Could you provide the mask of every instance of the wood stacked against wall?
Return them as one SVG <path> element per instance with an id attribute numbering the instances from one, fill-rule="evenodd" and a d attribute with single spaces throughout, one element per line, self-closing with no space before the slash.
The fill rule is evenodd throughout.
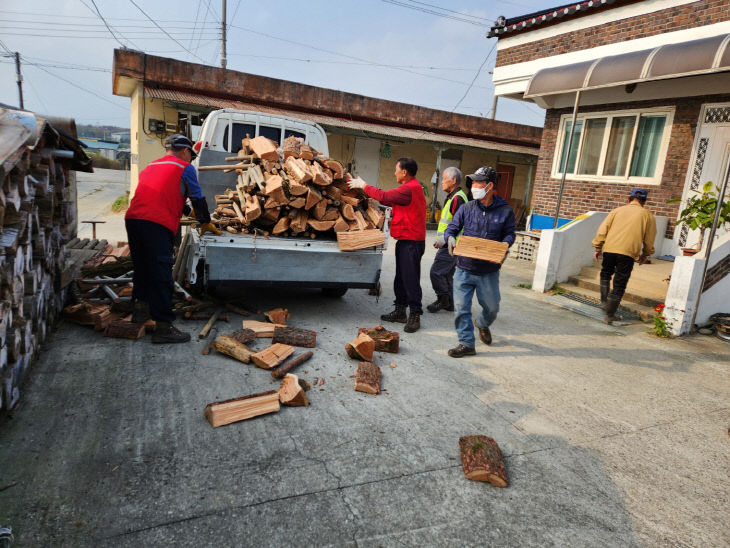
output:
<path id="1" fill-rule="evenodd" d="M 10 410 L 19 400 L 21 384 L 46 337 L 60 315 L 66 296 L 66 289 L 72 278 L 72 266 L 67 262 L 65 242 L 76 236 L 76 192 L 73 153 L 65 149 L 64 138 L 46 122 L 38 120 L 39 130 L 34 144 L 27 145 L 27 139 L 8 147 L 20 130 L 0 112 L 0 139 L 5 145 L 0 152 L 0 409 Z"/>
<path id="2" fill-rule="evenodd" d="M 263 137 L 242 140 L 243 147 L 237 156 L 226 158 L 233 164 L 217 166 L 203 166 L 202 170 L 220 169 L 237 171 L 238 175 L 236 188 L 216 196 L 216 208 L 212 215 L 213 222 L 230 233 L 247 233 L 285 237 L 333 238 L 338 233 L 375 229 L 382 230 L 385 220 L 385 211 L 375 200 L 369 199 L 361 190 L 350 190 L 346 182 L 350 176 L 337 161 L 322 156 L 299 138 L 292 136 L 285 140 L 280 157 L 275 143 Z"/>

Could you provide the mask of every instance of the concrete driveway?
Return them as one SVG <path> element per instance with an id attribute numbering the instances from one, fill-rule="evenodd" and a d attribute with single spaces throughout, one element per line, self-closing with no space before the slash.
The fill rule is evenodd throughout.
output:
<path id="1" fill-rule="evenodd" d="M 127 237 L 124 225 L 124 213 L 115 213 L 111 211 L 111 206 L 117 198 L 124 196 L 129 189 L 129 171 L 104 169 L 95 168 L 94 173 L 76 172 L 78 205 L 79 216 L 78 233 L 78 238 L 92 238 L 92 225 L 82 222 L 94 220 L 105 222 L 97 225 L 97 238 L 102 239 L 107 239 L 109 243 L 116 245 L 118 241 L 126 241 Z"/>
<path id="2" fill-rule="evenodd" d="M 445 354 L 456 343 L 451 313 L 425 314 L 420 332 L 401 335 L 401 354 L 375 354 L 383 373 L 383 393 L 375 397 L 353 391 L 353 377 L 357 364 L 344 353 L 344 344 L 356 337 L 357 327 L 377 325 L 379 314 L 390 309 L 394 262 L 391 247 L 384 259 L 384 294 L 378 302 L 363 290 L 351 290 L 343 299 L 327 299 L 314 290 L 250 291 L 246 299 L 251 309 L 289 308 L 291 325 L 318 331 L 316 355 L 298 371 L 306 380 L 326 379 L 309 392 L 310 408 L 296 408 L 215 429 L 202 416 L 207 403 L 277 388 L 268 372 L 220 355 L 201 355 L 207 343 L 194 339 L 203 322 L 179 322 L 194 335 L 193 343 L 167 346 L 105 338 L 85 328 L 63 323 L 51 337 L 30 373 L 19 408 L 0 424 L 0 524 L 12 525 L 18 546 L 550 546 L 727 546 L 730 390 L 728 344 L 707 336 L 665 341 L 648 334 L 645 324 L 616 328 L 558 309 L 533 292 L 516 286 L 531 281 L 530 265 L 509 260 L 502 272 L 502 310 L 493 329 L 495 344 L 478 346 L 478 356 L 455 360 Z M 502 448 L 511 485 L 504 489 L 466 480 L 457 453 L 459 436 L 479 433 L 494 437 Z M 421 265 L 425 304 L 433 298 L 427 273 L 434 250 L 429 248 Z M 217 327 L 223 333 L 239 328 L 241 317 L 234 315 Z"/>

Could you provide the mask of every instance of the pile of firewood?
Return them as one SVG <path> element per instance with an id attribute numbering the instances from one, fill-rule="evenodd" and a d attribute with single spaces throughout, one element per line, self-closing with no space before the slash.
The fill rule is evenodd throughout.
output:
<path id="1" fill-rule="evenodd" d="M 368 198 L 362 191 L 349 189 L 346 181 L 352 179 L 339 162 L 321 155 L 300 138 L 292 136 L 286 139 L 280 152 L 274 142 L 264 137 L 242 140 L 243 147 L 236 156 L 226 158 L 236 164 L 217 166 L 201 166 L 199 170 L 234 170 L 238 173 L 236 189 L 228 189 L 223 195 L 216 195 L 216 208 L 211 218 L 218 227 L 231 233 L 253 233 L 286 237 L 334 238 L 336 233 L 372 229 L 383 229 L 385 214 L 378 201 Z"/>
<path id="2" fill-rule="evenodd" d="M 37 131 L 32 131 L 14 120 L 14 115 L 0 112 L 0 409 L 12 409 L 19 400 L 21 384 L 47 335 L 59 316 L 66 297 L 66 288 L 71 278 L 72 267 L 69 263 L 64 243 L 76 234 L 76 193 L 74 152 L 66 147 L 73 145 L 44 119 L 37 119 Z"/>

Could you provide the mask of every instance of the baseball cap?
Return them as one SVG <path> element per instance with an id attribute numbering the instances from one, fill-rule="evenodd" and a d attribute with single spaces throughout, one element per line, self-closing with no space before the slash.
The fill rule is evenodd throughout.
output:
<path id="1" fill-rule="evenodd" d="M 170 148 L 176 150 L 180 150 L 186 148 L 190 150 L 193 158 L 197 157 L 196 151 L 194 150 L 192 142 L 186 136 L 179 134 L 173 134 L 166 139 L 165 144 L 165 148 Z"/>
<path id="2" fill-rule="evenodd" d="M 648 191 L 646 189 L 640 188 L 633 188 L 631 191 L 630 195 L 630 199 L 637 198 L 641 200 L 646 200 L 648 195 Z"/>
<path id="3" fill-rule="evenodd" d="M 475 173 L 471 174 L 466 177 L 468 183 L 475 181 L 497 182 L 497 173 L 492 167 L 484 166 L 477 169 Z"/>

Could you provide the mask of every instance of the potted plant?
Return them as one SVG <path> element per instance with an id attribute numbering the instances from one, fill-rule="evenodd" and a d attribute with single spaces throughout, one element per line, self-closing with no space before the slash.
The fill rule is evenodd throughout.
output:
<path id="1" fill-rule="evenodd" d="M 693 255 L 701 250 L 704 242 L 704 236 L 706 229 L 711 228 L 714 220 L 720 188 L 714 185 L 712 181 L 708 181 L 703 185 L 701 194 L 695 194 L 688 199 L 675 224 L 678 225 L 685 223 L 691 230 L 700 230 L 699 240 L 696 248 L 683 248 L 684 255 Z M 725 201 L 722 205 L 718 222 L 718 228 L 726 224 L 730 224 L 730 202 Z M 668 203 L 675 203 L 681 201 L 681 197 L 668 200 Z"/>

